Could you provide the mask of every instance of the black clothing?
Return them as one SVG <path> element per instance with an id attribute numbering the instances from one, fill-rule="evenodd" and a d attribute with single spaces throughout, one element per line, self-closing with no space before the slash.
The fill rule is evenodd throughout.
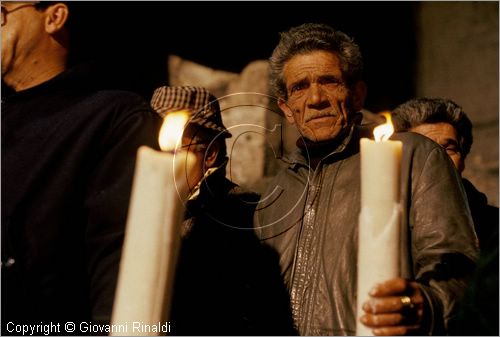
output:
<path id="1" fill-rule="evenodd" d="M 183 240 L 177 269 L 171 317 L 171 334 L 178 335 L 288 335 L 295 334 L 292 324 L 288 296 L 282 280 L 276 255 L 261 245 L 252 230 L 252 218 L 254 209 L 259 198 L 256 194 L 246 192 L 223 176 L 223 172 L 217 171 L 202 182 L 200 196 L 188 202 L 187 220 L 183 223 L 184 229 Z"/>
<path id="2" fill-rule="evenodd" d="M 496 247 L 489 250 L 481 250 L 476 270 L 468 287 L 464 297 L 460 304 L 460 310 L 456 320 L 453 322 L 450 334 L 464 336 L 499 336 L 499 248 L 497 243 Z M 498 226 L 496 233 L 493 233 L 498 244 Z"/>
<path id="3" fill-rule="evenodd" d="M 13 94 L 2 102 L 2 334 L 8 321 L 15 323 L 49 321 L 53 322 L 80 321 L 108 322 L 110 319 L 137 148 L 142 144 L 158 148 L 157 137 L 161 120 L 138 95 L 128 92 L 95 90 L 85 68 L 73 68 L 38 86 Z"/>
<path id="4" fill-rule="evenodd" d="M 488 205 L 488 201 L 485 194 L 477 190 L 473 184 L 468 180 L 462 177 L 462 182 L 466 192 L 467 198 L 475 228 L 479 241 L 480 250 L 485 249 L 492 252 L 496 247 L 498 250 L 499 240 L 498 234 L 499 220 L 499 208 L 494 206 Z"/>
<path id="5" fill-rule="evenodd" d="M 451 331 L 455 335 L 489 335 L 498 336 L 499 332 L 499 208 L 487 204 L 487 199 L 485 195 L 477 190 L 468 179 L 463 178 L 463 183 L 467 196 L 479 242 L 480 250 L 480 256 L 476 270 L 468 287 L 463 300 L 460 305 L 460 311 Z"/>

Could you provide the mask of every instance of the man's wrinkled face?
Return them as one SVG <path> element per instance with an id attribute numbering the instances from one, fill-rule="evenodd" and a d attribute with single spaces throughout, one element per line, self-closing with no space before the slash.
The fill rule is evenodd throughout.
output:
<path id="1" fill-rule="evenodd" d="M 461 174 L 465 167 L 463 158 L 461 152 L 460 141 L 459 136 L 455 128 L 450 123 L 439 122 L 441 123 L 432 123 L 422 124 L 409 130 L 418 133 L 431 139 L 444 148 L 459 172 Z"/>
<path id="2" fill-rule="evenodd" d="M 287 100 L 280 100 L 279 105 L 284 112 L 289 122 L 297 125 L 302 135 L 312 141 L 319 142 L 333 139 L 345 128 L 349 126 L 351 115 L 354 111 L 352 92 L 346 85 L 341 69 L 341 63 L 339 57 L 333 52 L 317 50 L 309 53 L 296 55 L 286 63 L 283 71 L 287 94 Z"/>

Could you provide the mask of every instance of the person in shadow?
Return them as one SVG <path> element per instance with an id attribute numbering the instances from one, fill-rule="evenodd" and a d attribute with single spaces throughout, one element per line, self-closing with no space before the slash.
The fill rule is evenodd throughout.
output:
<path id="1" fill-rule="evenodd" d="M 279 272 L 277 257 L 273 251 L 261 245 L 252 231 L 252 217 L 259 198 L 257 194 L 245 190 L 226 178 L 226 165 L 228 160 L 225 139 L 232 136 L 223 124 L 219 104 L 216 98 L 203 87 L 183 86 L 164 86 L 155 89 L 151 102 L 152 108 L 162 116 L 183 110 L 189 112 L 190 118 L 182 136 L 182 147 L 194 153 L 197 159 L 196 172 L 188 182 L 190 193 L 186 206 L 185 219 L 182 226 L 182 241 L 174 285 L 171 312 L 171 333 L 175 335 L 288 335 L 295 334 L 292 324 L 288 296 Z"/>
<path id="2" fill-rule="evenodd" d="M 468 179 L 462 177 L 462 182 L 465 190 L 475 229 L 479 240 L 480 256 L 475 274 L 466 292 L 460 312 L 454 326 L 452 333 L 462 335 L 498 335 L 499 327 L 499 294 L 498 290 L 499 278 L 499 260 L 498 256 L 499 246 L 499 208 L 488 204 L 487 196 L 478 190 Z M 416 98 L 399 105 L 392 113 L 396 131 L 411 131 L 424 135 L 439 144 L 447 153 L 460 175 L 465 168 L 465 160 L 470 151 L 473 142 L 472 123 L 462 108 L 452 100 L 441 98 Z"/>

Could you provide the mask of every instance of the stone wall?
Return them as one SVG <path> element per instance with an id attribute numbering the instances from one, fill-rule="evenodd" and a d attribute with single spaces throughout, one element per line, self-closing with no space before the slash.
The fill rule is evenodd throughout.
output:
<path id="1" fill-rule="evenodd" d="M 499 115 L 498 40 L 498 2 L 422 2 L 418 7 L 416 18 L 417 49 L 416 86 L 417 96 L 444 97 L 451 99 L 463 107 L 473 123 L 473 132 L 474 140 L 471 152 L 467 158 L 464 174 L 477 188 L 487 194 L 490 203 L 498 206 L 498 172 L 499 136 L 498 119 Z"/>
<path id="2" fill-rule="evenodd" d="M 224 124 L 229 129 L 233 136 L 226 141 L 229 159 L 226 176 L 238 184 L 258 192 L 263 192 L 267 182 L 282 166 L 280 159 L 285 152 L 290 150 L 295 146 L 291 139 L 296 139 L 297 134 L 294 128 L 289 126 L 276 105 L 273 98 L 267 95 L 269 91 L 268 84 L 268 62 L 264 60 L 257 60 L 247 65 L 240 74 L 212 69 L 172 55 L 169 59 L 169 84 L 174 85 L 194 85 L 203 86 L 210 90 L 219 100 Z"/>

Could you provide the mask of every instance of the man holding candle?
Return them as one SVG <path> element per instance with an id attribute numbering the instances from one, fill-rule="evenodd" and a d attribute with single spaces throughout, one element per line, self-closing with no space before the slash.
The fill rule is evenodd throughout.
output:
<path id="1" fill-rule="evenodd" d="M 271 199 L 264 194 L 256 218 L 256 230 L 260 238 L 278 252 L 283 276 L 290 293 L 294 322 L 301 335 L 351 335 L 356 333 L 356 320 L 360 321 L 376 335 L 445 334 L 450 320 L 456 312 L 455 302 L 464 292 L 466 278 L 470 273 L 477 257 L 477 242 L 459 178 L 443 152 L 433 143 L 418 135 L 404 134 L 392 137 L 403 143 L 401 159 L 399 201 L 401 205 L 399 263 L 400 276 L 372 286 L 369 301 L 360 304 L 365 314 L 356 318 L 357 280 L 358 226 L 361 204 L 360 157 L 359 150 L 360 138 L 370 136 L 372 131 L 360 126 L 360 111 L 363 106 L 366 88 L 362 80 L 362 58 L 358 47 L 348 36 L 325 25 L 306 24 L 284 32 L 271 58 L 271 80 L 278 97 L 278 104 L 289 122 L 297 126 L 302 136 L 297 142 L 298 149 L 288 159 L 289 166 L 276 177 L 269 191 L 279 190 L 279 197 Z"/>
<path id="2" fill-rule="evenodd" d="M 226 178 L 226 165 L 228 160 L 225 139 L 232 136 L 223 123 L 218 100 L 203 87 L 185 86 L 164 86 L 156 89 L 151 100 L 151 107 L 163 117 L 183 111 L 190 115 L 182 137 L 182 148 L 196 155 L 196 163 L 194 173 L 187 177 L 190 193 L 186 206 L 186 212 L 181 231 L 182 241 L 174 286 L 171 319 L 172 334 L 179 335 L 289 335 L 294 333 L 289 313 L 288 297 L 280 276 L 276 256 L 267 248 L 262 246 L 251 229 L 253 213 L 259 196 L 240 187 Z"/>
<path id="3" fill-rule="evenodd" d="M 10 96 L 2 98 L 2 333 L 7 333 L 6 324 L 60 324 L 60 333 L 65 334 L 62 328 L 66 322 L 74 322 L 78 328 L 78 322 L 109 323 L 113 301 L 137 148 L 144 144 L 158 149 L 157 136 L 161 120 L 137 94 L 119 91 L 100 90 L 85 66 L 69 66 L 69 58 L 71 34 L 69 24 L 74 18 L 69 3 L 51 2 L 2 2 L 2 81 L 14 91 Z"/>

